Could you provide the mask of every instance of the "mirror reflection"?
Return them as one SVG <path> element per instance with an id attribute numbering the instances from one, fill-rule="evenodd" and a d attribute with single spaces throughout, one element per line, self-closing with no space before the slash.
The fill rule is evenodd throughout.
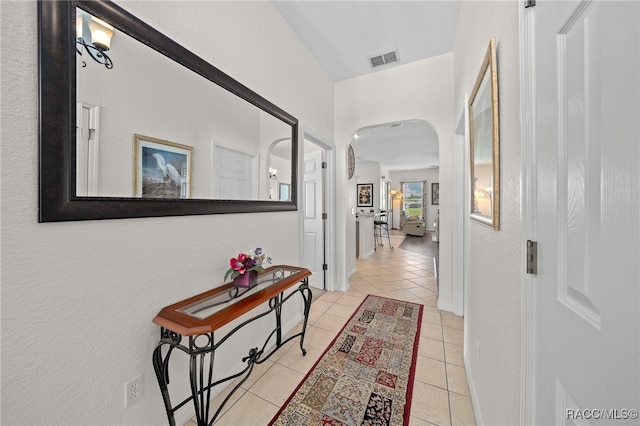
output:
<path id="1" fill-rule="evenodd" d="M 281 201 L 290 201 L 291 175 L 291 139 L 284 139 L 273 142 L 269 150 L 269 182 L 268 195 L 269 199 Z"/>
<path id="2" fill-rule="evenodd" d="M 109 41 L 96 42 L 94 32 L 96 19 L 78 7 L 76 32 L 80 39 L 76 71 L 77 126 L 76 139 L 76 196 L 232 200 L 291 200 L 290 191 L 292 179 L 292 126 L 168 58 L 115 28 Z M 95 59 L 90 46 L 98 46 L 98 58 L 101 53 L 109 60 L 111 68 Z"/>

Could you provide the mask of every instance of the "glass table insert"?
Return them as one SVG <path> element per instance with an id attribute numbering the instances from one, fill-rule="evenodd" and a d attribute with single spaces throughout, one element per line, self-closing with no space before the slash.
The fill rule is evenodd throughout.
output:
<path id="1" fill-rule="evenodd" d="M 286 267 L 277 267 L 276 269 L 265 272 L 259 275 L 257 284 L 249 288 L 235 287 L 225 288 L 225 290 L 208 296 L 198 301 L 177 309 L 177 311 L 199 319 L 205 319 L 230 306 L 239 302 L 257 292 L 275 285 L 281 282 L 286 278 L 300 272 L 300 269 L 293 269 Z"/>

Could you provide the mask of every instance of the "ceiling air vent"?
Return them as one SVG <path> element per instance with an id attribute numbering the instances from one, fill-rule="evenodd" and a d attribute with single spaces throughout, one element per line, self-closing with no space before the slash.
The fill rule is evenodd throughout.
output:
<path id="1" fill-rule="evenodd" d="M 390 52 L 374 56 L 368 58 L 370 64 L 372 68 L 374 68 L 391 63 L 399 61 L 399 59 L 397 51 Z"/>

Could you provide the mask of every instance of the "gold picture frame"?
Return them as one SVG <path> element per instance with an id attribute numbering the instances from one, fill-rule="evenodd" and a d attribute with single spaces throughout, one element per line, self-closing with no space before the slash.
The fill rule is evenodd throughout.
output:
<path id="1" fill-rule="evenodd" d="M 491 38 L 487 50 L 469 100 L 470 157 L 471 195 L 471 218 L 498 231 L 500 224 L 500 172 L 498 80 L 495 40 Z"/>
<path id="2" fill-rule="evenodd" d="M 134 197 L 147 198 L 191 199 L 191 180 L 193 165 L 193 147 L 144 135 L 134 134 L 134 158 L 133 189 Z"/>

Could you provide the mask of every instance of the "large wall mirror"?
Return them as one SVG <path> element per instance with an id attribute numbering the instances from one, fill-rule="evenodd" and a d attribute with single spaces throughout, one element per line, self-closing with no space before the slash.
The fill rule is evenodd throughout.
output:
<path id="1" fill-rule="evenodd" d="M 39 218 L 40 222 L 202 214 L 284 211 L 297 210 L 296 189 L 298 138 L 298 123 L 295 118 L 113 3 L 106 1 L 39 1 L 40 132 L 40 205 Z M 99 42 L 96 27 L 113 33 L 108 51 L 103 50 L 106 42 Z M 283 196 L 282 185 L 288 185 Z"/>

